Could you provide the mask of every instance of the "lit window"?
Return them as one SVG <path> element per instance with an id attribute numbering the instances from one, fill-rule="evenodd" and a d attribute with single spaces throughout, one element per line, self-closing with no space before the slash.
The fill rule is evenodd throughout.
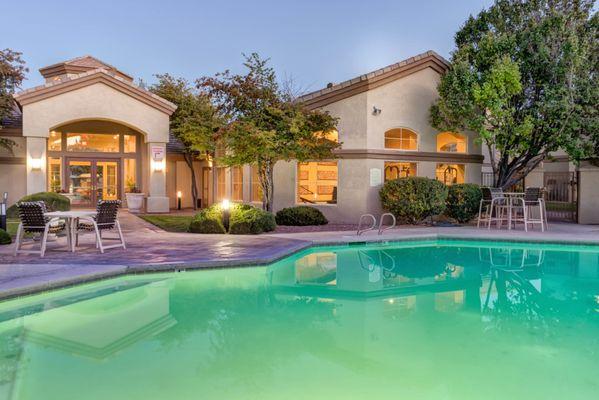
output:
<path id="1" fill-rule="evenodd" d="M 239 166 L 231 167 L 231 182 L 232 188 L 231 195 L 231 199 L 235 201 L 243 201 L 243 167 Z"/>
<path id="2" fill-rule="evenodd" d="M 417 163 L 399 162 L 385 162 L 385 181 L 392 180 L 404 177 L 412 176 L 416 176 L 417 170 Z"/>
<path id="3" fill-rule="evenodd" d="M 61 132 L 59 132 L 51 131 L 48 140 L 48 151 L 61 151 L 62 149 L 62 136 Z"/>
<path id="4" fill-rule="evenodd" d="M 437 164 L 436 171 L 436 179 L 448 185 L 464 183 L 465 179 L 465 168 L 464 164 Z"/>
<path id="5" fill-rule="evenodd" d="M 123 159 L 124 165 L 125 191 L 126 193 L 131 192 L 135 189 L 137 189 L 136 166 L 136 160 L 131 158 L 131 159 Z"/>
<path id="6" fill-rule="evenodd" d="M 437 151 L 440 152 L 466 153 L 467 143 L 466 137 L 462 135 L 456 133 L 450 132 L 442 132 L 437 135 Z"/>
<path id="7" fill-rule="evenodd" d="M 67 133 L 67 151 L 78 152 L 119 152 L 119 134 L 99 134 L 77 133 Z"/>
<path id="8" fill-rule="evenodd" d="M 386 132 L 385 133 L 385 148 L 391 149 L 404 150 L 417 150 L 417 136 L 416 132 L 406 128 L 398 128 L 396 129 L 392 129 Z"/>
<path id="9" fill-rule="evenodd" d="M 313 134 L 317 137 L 323 137 L 329 140 L 334 142 L 338 142 L 339 141 L 339 137 L 338 132 L 336 129 L 331 129 L 333 130 L 327 131 L 323 134 L 321 133 L 324 131 L 318 131 Z"/>
<path id="10" fill-rule="evenodd" d="M 52 192 L 58 192 L 62 191 L 61 158 L 57 157 L 48 157 L 48 190 Z"/>
<path id="11" fill-rule="evenodd" d="M 129 135 L 125 134 L 124 137 L 124 152 L 127 153 L 135 153 L 136 151 L 136 136 L 134 135 Z"/>
<path id="12" fill-rule="evenodd" d="M 298 163 L 297 180 L 297 203 L 326 204 L 337 204 L 338 167 L 337 162 L 308 162 L 306 163 Z"/>
<path id="13" fill-rule="evenodd" d="M 218 202 L 222 201 L 226 196 L 226 179 L 225 175 L 226 169 L 225 167 L 217 167 L 216 170 L 217 187 L 216 200 Z"/>
<path id="14" fill-rule="evenodd" d="M 259 178 L 258 166 L 252 164 L 251 171 L 252 172 L 251 179 L 251 196 L 252 202 L 263 202 L 263 193 Z"/>

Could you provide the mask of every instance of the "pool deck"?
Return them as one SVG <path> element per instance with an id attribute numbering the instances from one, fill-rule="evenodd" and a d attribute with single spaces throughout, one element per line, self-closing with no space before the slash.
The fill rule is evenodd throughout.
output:
<path id="1" fill-rule="evenodd" d="M 562 223 L 550 224 L 549 232 L 515 230 L 479 229 L 470 226 L 456 227 L 402 227 L 384 232 L 380 237 L 375 231 L 358 236 L 352 231 L 263 234 L 255 236 L 249 235 L 204 235 L 166 232 L 125 211 L 120 217 L 128 249 L 108 249 L 101 255 L 94 245 L 93 235 L 83 235 L 76 253 L 67 252 L 64 248 L 66 242 L 64 238 L 48 243 L 46 255 L 43 259 L 36 255 L 13 255 L 14 245 L 0 246 L 0 299 L 22 296 L 61 287 L 127 274 L 150 272 L 257 265 L 265 265 L 313 245 L 339 244 L 357 242 L 410 240 L 448 238 L 474 240 L 499 240 L 537 242 L 560 242 L 592 244 L 599 245 L 599 225 L 581 225 Z"/>

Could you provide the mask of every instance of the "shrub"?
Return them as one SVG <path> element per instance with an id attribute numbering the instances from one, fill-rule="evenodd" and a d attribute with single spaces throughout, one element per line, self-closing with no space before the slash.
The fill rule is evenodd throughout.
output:
<path id="1" fill-rule="evenodd" d="M 7 245 L 12 243 L 11 238 L 9 234 L 5 231 L 2 229 L 0 229 L 0 245 Z"/>
<path id="2" fill-rule="evenodd" d="M 70 200 L 66 197 L 60 194 L 52 192 L 41 192 L 33 194 L 24 196 L 17 202 L 44 201 L 48 210 L 49 211 L 66 211 L 70 210 Z M 18 218 L 18 210 L 15 204 L 8 208 L 7 213 L 7 218 Z"/>
<path id="3" fill-rule="evenodd" d="M 389 212 L 393 213 L 400 223 L 405 223 L 416 224 L 431 216 L 441 214 L 445 208 L 445 203 L 448 193 L 447 186 L 436 180 L 423 177 L 407 177 L 386 182 L 379 193 L 381 201 L 382 207 Z"/>
<path id="4" fill-rule="evenodd" d="M 257 234 L 272 231 L 276 228 L 275 218 L 272 213 L 247 205 L 239 205 L 234 207 L 231 213 L 229 231 L 230 234 Z"/>
<path id="5" fill-rule="evenodd" d="M 217 207 L 213 206 L 202 210 L 195 215 L 190 224 L 188 230 L 193 233 L 203 233 L 208 234 L 212 233 L 217 234 L 224 234 L 226 231 L 222 223 L 222 215 L 220 209 Z"/>
<path id="6" fill-rule="evenodd" d="M 446 214 L 461 223 L 469 221 L 477 215 L 481 198 L 482 198 L 482 192 L 479 186 L 475 184 L 457 184 L 450 186 L 446 203 Z"/>
<path id="7" fill-rule="evenodd" d="M 284 208 L 276 213 L 276 222 L 278 225 L 297 226 L 322 225 L 328 224 L 328 221 L 321 211 L 315 208 L 308 206 L 298 206 L 294 207 Z"/>

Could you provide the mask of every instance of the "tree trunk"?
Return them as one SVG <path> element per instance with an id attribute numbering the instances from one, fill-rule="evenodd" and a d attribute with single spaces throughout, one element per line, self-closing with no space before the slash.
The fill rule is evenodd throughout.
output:
<path id="1" fill-rule="evenodd" d="M 195 171 L 193 167 L 194 156 L 192 154 L 188 153 L 184 153 L 184 159 L 186 163 L 190 170 L 191 176 L 191 192 L 193 203 L 193 209 L 197 211 L 197 203 L 198 193 L 196 181 Z"/>
<path id="2" fill-rule="evenodd" d="M 273 198 L 274 186 L 273 181 L 274 163 L 271 161 L 264 162 L 258 162 L 258 168 L 260 184 L 262 189 L 263 195 L 262 204 L 263 202 L 263 209 L 267 211 L 272 212 L 273 206 Z"/>

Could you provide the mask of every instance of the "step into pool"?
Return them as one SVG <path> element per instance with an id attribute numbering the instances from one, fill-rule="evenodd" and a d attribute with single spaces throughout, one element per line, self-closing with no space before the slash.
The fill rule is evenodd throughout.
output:
<path id="1" fill-rule="evenodd" d="M 20 400 L 119 399 L 261 399 L 586 399 L 597 398 L 599 387 L 599 246 L 472 241 L 437 240 L 310 248 L 268 266 L 127 276 L 22 298 L 0 303 L 0 399 Z"/>

